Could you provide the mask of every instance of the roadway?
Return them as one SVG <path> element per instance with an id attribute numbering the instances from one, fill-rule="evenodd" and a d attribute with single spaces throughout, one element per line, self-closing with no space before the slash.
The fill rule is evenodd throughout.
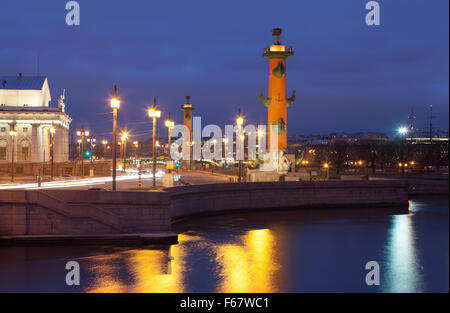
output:
<path id="1" fill-rule="evenodd" d="M 108 190 L 112 189 L 112 177 L 90 177 L 88 178 L 67 178 L 63 180 L 44 181 L 39 188 L 36 182 L 27 182 L 11 184 L 0 184 L 0 190 L 4 190 L 25 189 L 29 190 L 42 189 L 61 189 L 84 190 L 95 188 L 99 188 Z M 229 182 L 229 178 L 223 175 L 207 173 L 208 172 L 187 172 L 182 172 L 180 179 L 176 178 L 175 186 L 186 185 L 220 183 Z M 127 175 L 121 175 L 116 177 L 116 190 L 138 190 L 138 174 L 129 174 Z M 151 189 L 153 180 L 152 174 L 144 174 L 142 177 L 142 189 L 145 190 Z M 156 182 L 157 188 L 162 189 L 162 177 L 160 175 L 156 177 Z"/>

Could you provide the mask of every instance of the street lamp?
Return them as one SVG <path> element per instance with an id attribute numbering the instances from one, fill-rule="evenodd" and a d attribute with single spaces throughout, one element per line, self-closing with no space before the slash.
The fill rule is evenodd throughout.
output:
<path id="1" fill-rule="evenodd" d="M 84 159 L 82 154 L 84 153 L 84 140 L 85 136 L 88 137 L 90 133 L 89 131 L 84 129 L 84 127 L 83 125 L 81 130 L 77 130 L 77 136 L 80 137 L 81 141 L 80 153 L 82 166 L 82 175 L 84 178 Z"/>
<path id="2" fill-rule="evenodd" d="M 77 140 L 79 152 L 79 159 L 81 159 L 81 139 L 79 139 Z"/>
<path id="3" fill-rule="evenodd" d="M 11 170 L 11 182 L 14 182 L 14 162 L 15 144 L 15 136 L 17 135 L 17 131 L 14 129 L 14 125 L 13 124 L 11 131 L 10 129 L 9 135 L 11 136 L 12 156 L 11 161 L 12 159 Z"/>
<path id="4" fill-rule="evenodd" d="M 107 147 L 108 141 L 106 140 L 102 140 L 103 148 L 103 157 L 105 160 Z"/>
<path id="5" fill-rule="evenodd" d="M 96 140 L 94 137 L 93 142 L 92 144 L 91 142 L 92 147 L 91 152 L 91 159 L 93 162 L 95 156 L 94 155 L 96 144 Z"/>
<path id="6" fill-rule="evenodd" d="M 244 122 L 244 118 L 241 115 L 241 111 L 239 108 L 238 112 L 238 116 L 236 119 L 236 123 L 238 127 L 238 138 L 239 140 L 243 140 L 245 138 L 244 135 L 242 135 L 242 126 Z M 239 160 L 239 173 L 238 182 L 242 182 L 242 160 Z M 242 138 L 243 136 L 244 138 Z M 236 150 L 237 152 L 237 149 Z M 237 154 L 236 155 L 237 157 Z"/>
<path id="7" fill-rule="evenodd" d="M 323 166 L 326 171 L 327 177 L 328 180 L 329 178 L 329 173 L 330 167 L 329 163 L 324 163 L 324 164 Z"/>
<path id="8" fill-rule="evenodd" d="M 258 145 L 260 145 L 261 138 L 264 134 L 264 133 L 260 128 L 257 132 L 258 140 Z"/>
<path id="9" fill-rule="evenodd" d="M 133 141 L 134 148 L 135 150 L 134 154 L 135 158 L 135 162 L 137 166 L 137 151 L 139 144 L 139 142 L 137 141 Z"/>
<path id="10" fill-rule="evenodd" d="M 175 121 L 171 120 L 171 115 L 169 112 L 169 118 L 165 121 L 165 125 L 168 129 L 168 159 L 171 160 L 171 131 L 174 127 L 174 122 Z"/>
<path id="11" fill-rule="evenodd" d="M 153 123 L 153 142 L 152 146 L 153 162 L 153 189 L 156 189 L 156 120 L 161 117 L 161 112 L 156 106 L 156 98 L 154 98 L 153 105 L 153 106 L 148 109 L 148 114 L 151 119 L 152 117 Z"/>
<path id="12" fill-rule="evenodd" d="M 52 126 L 49 131 L 50 131 L 51 137 L 51 180 L 53 180 L 54 174 L 54 135 L 56 131 L 55 127 Z"/>
<path id="13" fill-rule="evenodd" d="M 122 144 L 123 158 L 123 171 L 125 171 L 125 166 L 126 153 L 126 149 L 128 134 L 126 131 L 122 133 L 121 140 Z"/>
<path id="14" fill-rule="evenodd" d="M 228 139 L 225 135 L 222 140 L 224 145 L 223 144 L 224 148 L 224 150 L 223 148 L 224 152 L 223 155 L 225 159 L 226 162 L 227 156 L 227 145 L 229 140 Z"/>
<path id="15" fill-rule="evenodd" d="M 90 138 L 87 138 L 87 142 L 89 142 L 90 146 L 91 154 L 90 152 L 91 164 L 93 161 L 93 154 L 95 146 L 96 139 L 92 137 L 92 136 L 91 134 Z"/>
<path id="16" fill-rule="evenodd" d="M 118 86 L 114 85 L 114 94 L 110 101 L 110 105 L 113 110 L 113 131 L 112 152 L 112 160 L 113 158 L 112 165 L 112 190 L 115 191 L 116 189 L 116 161 L 117 129 L 117 112 L 120 107 L 120 101 L 118 97 L 117 96 L 117 87 Z"/>

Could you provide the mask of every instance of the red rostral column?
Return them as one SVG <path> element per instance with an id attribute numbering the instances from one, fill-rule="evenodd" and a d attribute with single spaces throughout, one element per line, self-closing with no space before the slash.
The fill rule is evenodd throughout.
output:
<path id="1" fill-rule="evenodd" d="M 281 45 L 280 38 L 282 32 L 282 28 L 275 28 L 271 31 L 274 38 L 274 44 L 264 48 L 263 57 L 268 58 L 269 60 L 269 73 L 268 98 L 264 98 L 262 91 L 260 93 L 260 100 L 268 109 L 268 138 L 267 136 L 268 147 L 270 150 L 270 133 L 273 125 L 278 137 L 278 144 L 277 148 L 283 150 L 287 149 L 287 109 L 295 100 L 295 90 L 290 98 L 286 98 L 286 59 L 294 54 L 292 47 Z"/>
<path id="2" fill-rule="evenodd" d="M 188 140 L 192 141 L 192 112 L 194 108 L 190 102 L 190 96 L 186 96 L 186 102 L 182 107 L 182 108 L 184 112 L 184 125 L 189 128 L 190 139 Z"/>
<path id="3" fill-rule="evenodd" d="M 193 149 L 192 145 L 193 137 L 192 126 L 193 124 L 192 117 L 193 119 L 192 112 L 194 108 L 190 102 L 190 96 L 186 96 L 186 102 L 182 107 L 182 108 L 184 112 L 184 119 L 183 123 L 189 130 L 189 138 L 187 139 L 190 145 L 191 145 L 190 150 L 190 159 L 192 159 L 192 155 Z"/>

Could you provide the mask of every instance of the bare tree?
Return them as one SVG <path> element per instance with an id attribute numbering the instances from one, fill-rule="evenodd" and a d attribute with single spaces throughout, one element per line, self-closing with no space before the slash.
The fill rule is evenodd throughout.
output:
<path id="1" fill-rule="evenodd" d="M 346 140 L 338 139 L 333 141 L 330 145 L 329 156 L 329 158 L 332 164 L 336 170 L 336 173 L 340 173 L 344 166 L 344 165 L 348 159 L 348 154 L 349 146 Z"/>

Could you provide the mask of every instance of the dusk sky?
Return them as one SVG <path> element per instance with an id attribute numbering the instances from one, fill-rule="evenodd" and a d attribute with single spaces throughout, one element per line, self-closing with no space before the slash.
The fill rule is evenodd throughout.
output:
<path id="1" fill-rule="evenodd" d="M 203 125 L 210 124 L 224 125 L 233 123 L 239 107 L 243 110 L 247 123 L 266 124 L 267 110 L 258 100 L 260 89 L 267 96 L 268 60 L 262 57 L 263 48 L 272 43 L 271 28 L 283 27 L 282 43 L 294 47 L 295 55 L 287 60 L 287 92 L 297 91 L 297 100 L 288 110 L 288 135 L 337 132 L 374 131 L 390 134 L 399 126 L 405 123 L 412 106 L 417 114 L 416 127 L 427 127 L 428 105 L 433 104 L 436 127 L 448 131 L 449 97 L 449 0 L 418 1 L 402 0 L 379 1 L 381 9 L 381 26 L 365 25 L 366 1 L 356 0 L 337 1 L 325 0 L 258 1 L 230 0 L 155 1 L 81 0 L 81 25 L 73 27 L 65 25 L 66 1 L 2 0 L 0 6 L 0 75 L 36 75 L 39 54 L 39 74 L 48 76 L 52 97 L 51 106 L 56 106 L 58 96 L 66 89 L 66 110 L 73 119 L 71 130 L 83 125 L 93 131 L 97 138 L 107 137 L 113 125 L 108 102 L 114 83 L 118 85 L 122 106 L 119 112 L 119 129 L 126 127 L 141 139 L 147 139 L 151 132 L 151 122 L 145 112 L 155 96 L 163 113 L 159 128 L 169 112 L 178 124 L 182 122 L 182 105 L 187 94 L 195 107 L 194 116 L 201 116 Z"/>

